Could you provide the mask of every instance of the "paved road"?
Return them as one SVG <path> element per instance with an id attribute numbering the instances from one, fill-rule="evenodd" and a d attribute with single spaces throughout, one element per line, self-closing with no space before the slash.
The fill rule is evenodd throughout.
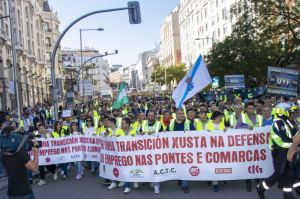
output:
<path id="1" fill-rule="evenodd" d="M 123 194 L 123 188 L 117 188 L 113 190 L 109 190 L 101 183 L 102 179 L 87 172 L 81 180 L 74 180 L 75 175 L 73 171 L 67 180 L 58 179 L 55 183 L 50 175 L 47 176 L 48 183 L 43 186 L 34 185 L 34 192 L 37 199 L 98 199 L 100 198 L 117 199 L 180 199 L 187 197 L 190 199 L 256 199 L 258 198 L 255 191 L 249 193 L 245 191 L 245 181 L 232 181 L 225 185 L 220 185 L 220 193 L 213 193 L 205 182 L 191 182 L 189 186 L 190 190 L 190 194 L 184 194 L 179 187 L 178 188 L 175 181 L 161 183 L 161 194 L 154 194 L 152 188 L 147 184 L 140 185 L 140 188 L 135 190 L 129 194 Z M 277 188 L 273 188 L 266 194 L 267 198 L 278 199 L 283 199 L 282 195 Z M 7 199 L 4 189 L 0 193 L 0 199 Z"/>

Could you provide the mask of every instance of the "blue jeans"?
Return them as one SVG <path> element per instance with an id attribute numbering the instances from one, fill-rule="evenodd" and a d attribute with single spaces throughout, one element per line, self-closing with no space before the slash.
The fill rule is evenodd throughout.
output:
<path id="1" fill-rule="evenodd" d="M 182 180 L 181 183 L 181 187 L 187 187 L 188 185 L 188 181 L 186 181 Z"/>
<path id="2" fill-rule="evenodd" d="M 81 175 L 83 171 L 82 163 L 79 161 L 75 163 L 76 165 L 76 173 L 77 175 Z"/>
<path id="3" fill-rule="evenodd" d="M 8 196 L 9 199 L 35 199 L 34 194 L 33 193 L 28 195 L 22 196 Z"/>
<path id="4" fill-rule="evenodd" d="M 98 167 L 98 163 L 99 162 L 93 161 L 91 163 L 91 172 L 95 172 Z"/>
<path id="5" fill-rule="evenodd" d="M 131 187 L 133 183 L 131 182 L 125 182 L 124 186 L 126 187 L 124 188 L 131 188 Z"/>
<path id="6" fill-rule="evenodd" d="M 68 168 L 68 163 L 62 163 L 64 164 L 59 164 L 59 166 L 63 171 L 65 176 L 69 175 L 68 174 L 68 170 L 67 166 Z"/>

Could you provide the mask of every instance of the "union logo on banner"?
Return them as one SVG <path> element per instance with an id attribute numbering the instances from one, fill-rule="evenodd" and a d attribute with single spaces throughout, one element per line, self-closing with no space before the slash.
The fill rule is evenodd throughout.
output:
<path id="1" fill-rule="evenodd" d="M 113 171 L 113 173 L 115 177 L 119 177 L 119 170 L 116 168 L 114 168 Z"/>
<path id="2" fill-rule="evenodd" d="M 49 163 L 50 161 L 51 163 L 51 158 L 47 157 L 45 160 L 45 162 Z"/>
<path id="3" fill-rule="evenodd" d="M 198 167 L 194 166 L 192 166 L 189 170 L 190 175 L 193 176 L 198 176 L 200 173 L 200 169 Z"/>

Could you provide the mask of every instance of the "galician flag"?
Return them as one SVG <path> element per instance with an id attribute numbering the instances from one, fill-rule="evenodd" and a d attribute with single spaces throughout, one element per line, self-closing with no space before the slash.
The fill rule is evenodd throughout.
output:
<path id="1" fill-rule="evenodd" d="M 173 91 L 172 96 L 172 97 L 176 104 L 176 107 L 179 108 L 183 105 L 184 102 L 192 97 L 212 82 L 211 78 L 208 71 L 205 63 L 201 55 L 200 55 L 194 64 L 192 68 L 185 77 L 181 80 L 177 86 L 177 88 Z"/>
<path id="2" fill-rule="evenodd" d="M 127 95 L 125 88 L 126 86 L 125 82 L 122 82 L 119 87 L 118 94 L 116 99 L 113 104 L 113 109 L 117 109 L 121 108 L 124 104 L 128 104 L 129 101 Z"/>

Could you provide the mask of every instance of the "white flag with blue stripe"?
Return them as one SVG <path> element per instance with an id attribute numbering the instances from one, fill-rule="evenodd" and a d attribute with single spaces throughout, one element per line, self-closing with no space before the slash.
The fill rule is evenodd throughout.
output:
<path id="1" fill-rule="evenodd" d="M 172 96 L 173 100 L 175 101 L 176 105 L 177 108 L 181 107 L 185 101 L 189 99 L 195 95 L 204 88 L 212 82 L 211 78 L 208 71 L 205 63 L 201 55 L 200 55 L 194 64 L 191 70 L 179 83 L 176 89 L 173 91 Z"/>

